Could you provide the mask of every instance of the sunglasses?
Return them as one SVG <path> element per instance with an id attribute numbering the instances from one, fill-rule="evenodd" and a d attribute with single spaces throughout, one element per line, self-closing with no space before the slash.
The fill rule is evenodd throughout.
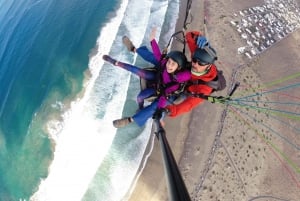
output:
<path id="1" fill-rule="evenodd" d="M 198 63 L 198 65 L 203 66 L 207 65 L 210 63 L 206 63 L 202 62 L 195 58 L 192 58 L 192 62 L 194 63 Z"/>

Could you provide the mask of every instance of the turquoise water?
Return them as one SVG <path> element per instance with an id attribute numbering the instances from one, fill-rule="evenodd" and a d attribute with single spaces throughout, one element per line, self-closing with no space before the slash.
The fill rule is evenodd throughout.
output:
<path id="1" fill-rule="evenodd" d="M 152 26 L 158 27 L 158 35 L 163 32 L 165 37 L 160 37 L 160 44 L 165 44 L 174 30 L 179 1 L 140 1 L 136 0 L 126 1 L 100 1 L 80 0 L 68 1 L 42 0 L 38 1 L 10 0 L 0 2 L 0 108 L 0 200 L 95 200 L 119 200 L 126 194 L 132 183 L 150 136 L 151 120 L 144 129 L 131 124 L 128 128 L 116 130 L 110 122 L 116 118 L 134 113 L 136 109 L 135 96 L 138 91 L 138 79 L 128 73 L 104 63 L 101 58 L 103 54 L 109 54 L 118 59 L 128 62 L 134 62 L 136 57 L 128 52 L 121 42 L 122 36 L 126 34 L 137 44 L 146 43 Z M 124 182 L 117 184 L 121 176 Z"/>
<path id="2" fill-rule="evenodd" d="M 62 101 L 67 97 L 71 98 L 82 89 L 83 73 L 87 68 L 89 59 L 88 54 L 94 46 L 99 33 L 99 28 L 108 18 L 108 13 L 114 10 L 116 2 L 112 1 L 101 2 L 95 1 L 72 1 L 72 3 L 61 3 L 61 1 L 17 1 L 3 1 L 0 6 L 1 19 L 0 28 L 0 67 L 1 90 L 0 97 L 1 148 L 0 179 L 0 200 L 16 200 L 20 198 L 28 198 L 33 192 L 41 178 L 45 178 L 48 173 L 47 168 L 52 158 L 51 142 L 42 125 L 50 118 L 48 114 L 57 115 L 61 112 L 58 108 L 49 106 L 49 104 Z"/>

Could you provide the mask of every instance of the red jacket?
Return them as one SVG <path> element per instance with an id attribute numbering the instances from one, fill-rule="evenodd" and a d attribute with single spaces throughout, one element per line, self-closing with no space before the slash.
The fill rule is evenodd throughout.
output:
<path id="1" fill-rule="evenodd" d="M 177 105 L 170 105 L 166 107 L 170 112 L 168 116 L 175 117 L 179 115 L 190 111 L 204 101 L 204 99 L 188 96 L 184 101 Z M 217 75 L 217 70 L 216 65 L 212 64 L 209 71 L 205 74 L 200 76 L 193 75 L 192 73 L 191 78 L 192 81 L 197 80 L 210 81 L 214 79 Z M 213 89 L 210 87 L 206 85 L 200 84 L 196 85 L 193 85 L 189 86 L 187 90 L 188 92 L 199 93 L 206 95 L 210 95 L 212 93 Z M 186 40 L 191 52 L 191 55 L 193 55 L 194 51 L 197 49 L 196 38 L 201 33 L 199 32 L 194 31 L 192 32 L 188 32 L 186 35 Z"/>
<path id="2" fill-rule="evenodd" d="M 203 35 L 198 31 L 190 31 L 192 32 L 188 32 L 185 37 L 186 37 L 186 42 L 190 50 L 191 54 L 192 56 L 193 54 L 198 47 L 197 46 L 196 41 L 198 36 L 201 35 Z"/>

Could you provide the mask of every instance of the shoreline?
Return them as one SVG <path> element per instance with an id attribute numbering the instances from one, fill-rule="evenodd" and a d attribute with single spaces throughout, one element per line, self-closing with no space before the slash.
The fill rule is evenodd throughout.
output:
<path id="1" fill-rule="evenodd" d="M 138 175 L 136 175 L 137 179 L 135 179 L 134 183 L 131 188 L 129 193 L 124 197 L 128 198 L 128 201 L 139 201 L 142 194 L 144 200 L 146 200 L 155 197 L 154 200 L 162 200 L 167 199 L 168 193 L 165 175 L 164 174 L 162 157 L 159 143 L 154 133 L 155 125 L 153 125 L 151 140 L 150 139 L 145 151 L 145 155 L 151 155 L 147 158 L 143 158 L 141 165 L 143 168 L 141 172 L 139 171 Z M 191 112 L 188 113 L 175 118 L 166 117 L 165 121 L 166 123 L 165 129 L 166 131 L 166 137 L 171 148 L 174 156 L 177 161 L 179 161 L 181 157 L 180 152 L 184 149 L 184 144 L 189 132 L 188 126 L 190 121 L 191 116 Z M 185 13 L 187 6 L 188 0 L 181 0 L 180 5 L 178 16 L 176 23 L 176 28 L 175 32 L 179 31 L 183 29 L 184 22 L 184 18 L 182 13 Z M 150 180 L 153 187 L 157 184 L 159 186 L 155 195 L 152 195 L 151 189 L 148 190 L 147 182 Z M 158 176 L 155 180 L 147 178 L 146 174 L 147 175 L 151 174 L 152 171 L 155 171 Z M 182 45 L 179 43 L 171 43 L 171 49 L 181 49 Z M 173 133 L 177 133 L 175 137 Z M 188 51 L 188 48 L 185 49 Z"/>

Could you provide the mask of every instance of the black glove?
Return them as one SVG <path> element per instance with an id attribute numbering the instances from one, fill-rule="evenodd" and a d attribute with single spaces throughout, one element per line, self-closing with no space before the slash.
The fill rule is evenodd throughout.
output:
<path id="1" fill-rule="evenodd" d="M 168 114 L 169 112 L 170 111 L 165 108 L 159 108 L 161 109 L 157 109 L 153 115 L 152 118 L 156 120 L 160 120 L 163 116 L 163 113 Z"/>

